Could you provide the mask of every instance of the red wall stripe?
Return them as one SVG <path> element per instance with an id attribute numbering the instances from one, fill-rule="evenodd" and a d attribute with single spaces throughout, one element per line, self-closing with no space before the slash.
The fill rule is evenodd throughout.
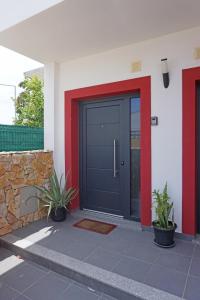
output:
<path id="1" fill-rule="evenodd" d="M 182 126 L 183 130 L 183 141 L 182 139 L 183 147 L 183 154 L 182 189 L 182 227 L 183 233 L 192 235 L 196 234 L 196 173 L 196 83 L 200 78 L 200 67 L 183 70 L 182 75 L 182 80 L 183 106 L 182 110 L 183 110 Z"/>
<path id="2" fill-rule="evenodd" d="M 151 78 L 149 76 L 140 78 L 93 86 L 73 90 L 65 91 L 65 166 L 66 174 L 69 173 L 68 180 L 68 184 L 79 188 L 79 123 L 78 125 L 79 117 L 79 111 L 78 102 L 104 96 L 108 96 L 132 92 L 139 91 L 141 96 L 141 221 L 142 225 L 149 226 L 151 225 L 151 127 L 150 123 L 151 111 Z M 72 208 L 79 208 L 79 194 L 72 204 Z"/>

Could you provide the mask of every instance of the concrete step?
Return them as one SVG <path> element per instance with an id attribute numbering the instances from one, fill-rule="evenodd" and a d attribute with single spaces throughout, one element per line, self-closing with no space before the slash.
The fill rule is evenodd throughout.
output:
<path id="1" fill-rule="evenodd" d="M 180 300 L 181 298 L 160 290 L 154 288 L 144 284 L 114 273 L 92 265 L 42 246 L 34 243 L 26 239 L 22 239 L 12 234 L 9 234 L 0 238 L 0 244 L 1 246 L 10 250 L 23 258 L 33 261 L 38 264 L 50 269 L 60 274 L 68 277 L 98 291 L 103 292 L 111 296 L 121 300 L 134 300 L 138 299 L 147 300 Z"/>

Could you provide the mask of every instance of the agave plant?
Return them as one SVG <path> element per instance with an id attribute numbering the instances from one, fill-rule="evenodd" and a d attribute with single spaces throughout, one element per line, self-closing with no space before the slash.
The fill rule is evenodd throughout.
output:
<path id="1" fill-rule="evenodd" d="M 174 226 L 173 206 L 173 203 L 169 201 L 170 199 L 169 194 L 168 196 L 168 191 L 167 183 L 166 183 L 162 193 L 158 190 L 154 190 L 153 192 L 154 204 L 157 220 L 156 221 L 156 225 L 161 228 L 166 229 L 170 228 L 170 227 Z"/>
<path id="2" fill-rule="evenodd" d="M 76 189 L 71 187 L 67 188 L 67 177 L 63 188 L 62 186 L 63 174 L 60 179 L 59 181 L 58 178 L 55 170 L 54 170 L 52 175 L 49 179 L 49 184 L 48 188 L 46 187 L 35 186 L 36 189 L 40 192 L 40 196 L 35 196 L 38 200 L 44 204 L 44 207 L 48 207 L 48 218 L 53 208 L 56 212 L 56 209 L 64 207 L 67 211 L 69 207 L 69 205 L 77 193 Z"/>

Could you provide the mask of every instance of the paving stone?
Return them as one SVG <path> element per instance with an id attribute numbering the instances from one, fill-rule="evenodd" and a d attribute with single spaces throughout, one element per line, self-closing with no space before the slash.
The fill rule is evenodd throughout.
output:
<path id="1" fill-rule="evenodd" d="M 184 273 L 188 273 L 189 265 L 190 267 L 191 258 L 186 256 L 180 255 L 173 253 L 162 253 L 158 258 L 156 261 L 156 265 L 157 264 L 176 270 L 174 271 L 179 271 Z M 200 274 L 200 271 L 199 272 Z"/>
<path id="2" fill-rule="evenodd" d="M 60 276 L 53 272 L 52 272 L 46 275 L 25 291 L 24 294 L 33 300 L 53 300 L 58 299 L 58 298 L 65 290 L 69 285 L 71 283 L 71 279 L 65 278 L 65 280 L 61 279 Z"/>
<path id="3" fill-rule="evenodd" d="M 60 298 L 59 300 L 66 300 L 64 299 L 77 300 L 79 299 L 84 300 L 98 300 L 99 298 L 99 297 L 95 292 L 88 290 L 90 289 L 80 287 L 79 285 L 74 284 L 67 289 L 66 290 Z"/>
<path id="4" fill-rule="evenodd" d="M 0 261 L 0 273 L 1 279 L 5 277 L 11 270 L 15 270 L 19 268 L 24 262 L 22 259 L 20 259 L 14 255 L 10 253 L 8 257 L 7 255 L 3 257 L 2 258 Z"/>
<path id="5" fill-rule="evenodd" d="M 152 242 L 146 243 L 147 242 L 143 243 L 139 242 L 134 245 L 135 246 L 130 246 L 126 248 L 125 247 L 121 254 L 124 254 L 133 258 L 136 258 L 147 262 L 152 263 L 156 261 L 160 254 L 160 249 L 153 244 Z"/>
<path id="6" fill-rule="evenodd" d="M 190 270 L 190 275 L 196 276 L 200 276 L 200 258 L 193 257 L 192 260 L 192 262 Z"/>
<path id="7" fill-rule="evenodd" d="M 199 258 L 200 258 L 200 245 L 195 245 L 194 252 L 194 257 Z"/>
<path id="8" fill-rule="evenodd" d="M 200 298 L 200 278 L 197 277 L 189 276 L 188 279 L 184 295 L 184 299 L 191 300 L 199 300 Z"/>
<path id="9" fill-rule="evenodd" d="M 136 259 L 128 258 L 124 257 L 117 265 L 118 266 L 114 267 L 113 272 L 114 272 L 123 276 L 130 278 L 134 280 L 143 281 L 147 272 L 150 269 L 151 265 L 142 261 Z"/>
<path id="10" fill-rule="evenodd" d="M 0 261 L 13 255 L 14 254 L 10 251 L 2 247 L 0 247 Z"/>
<path id="11" fill-rule="evenodd" d="M 35 282 L 37 281 L 45 275 L 45 272 L 38 268 L 32 266 L 29 264 L 23 263 L 11 269 L 2 276 L 2 280 L 8 285 L 16 290 L 20 292 L 22 292 L 31 285 Z"/>
<path id="12" fill-rule="evenodd" d="M 38 268 L 44 272 L 44 273 L 48 273 L 51 271 L 47 268 L 46 268 L 40 264 L 39 265 L 39 261 L 38 263 L 31 261 L 26 261 L 27 264 L 29 264 L 34 267 Z"/>
<path id="13" fill-rule="evenodd" d="M 27 247 L 31 255 L 36 257 L 35 262 L 38 263 L 37 257 L 42 256 L 50 261 L 52 258 L 53 263 L 47 263 L 46 266 L 71 277 L 71 269 L 76 270 L 74 280 L 81 280 L 86 284 L 90 283 L 83 278 L 84 274 L 89 274 L 89 281 L 97 278 L 104 283 L 106 270 L 114 272 L 113 277 L 113 286 L 115 277 L 121 275 L 128 278 L 123 280 L 136 280 L 134 284 L 138 281 L 145 282 L 149 285 L 160 289 L 160 294 L 163 290 L 179 296 L 183 291 L 186 280 L 187 273 L 192 257 L 196 257 L 197 261 L 193 260 L 194 261 L 190 271 L 193 275 L 200 276 L 198 272 L 198 259 L 200 259 L 200 246 L 196 246 L 190 242 L 176 239 L 176 246 L 172 249 L 162 249 L 153 245 L 153 234 L 150 232 L 142 232 L 119 226 L 107 236 L 101 236 L 95 233 L 84 230 L 78 230 L 72 225 L 83 217 L 72 214 L 65 222 L 57 224 L 51 221 L 42 220 L 34 223 L 27 227 L 22 229 L 24 231 L 17 230 L 15 234 L 21 237 L 31 236 L 30 240 L 38 242 Z M 45 273 L 44 278 L 49 270 L 42 267 L 39 268 Z M 82 262 L 78 260 L 82 260 L 88 263 L 81 266 Z M 95 266 L 105 269 L 99 271 Z M 67 293 L 69 286 L 62 292 Z M 108 296 L 103 294 L 100 299 Z M 99 289 L 99 286 L 94 284 L 95 288 Z M 4 241 L 15 242 L 9 239 Z M 85 266 L 89 263 L 94 266 Z M 131 289 L 135 287 L 130 283 Z M 59 281 L 63 282 L 61 276 Z M 127 282 L 122 280 L 124 285 Z M 16 240 L 21 245 L 21 241 Z M 73 262 L 73 258 L 78 259 Z M 110 293 L 109 288 L 106 292 Z M 58 296 L 63 297 L 62 293 Z M 38 281 L 32 285 L 36 285 Z M 119 296 L 115 293 L 115 297 Z"/>
<path id="14" fill-rule="evenodd" d="M 101 296 L 99 300 L 117 300 L 117 299 L 107 295 L 102 295 L 102 298 Z"/>
<path id="15" fill-rule="evenodd" d="M 33 300 L 29 298 L 24 295 L 20 294 L 15 300 Z"/>
<path id="16" fill-rule="evenodd" d="M 162 290 L 180 297 L 182 296 L 186 281 L 186 274 L 179 272 L 177 272 L 172 269 L 167 268 L 162 266 L 153 265 L 150 270 L 147 274 L 145 278 L 144 283 L 145 283 L 158 289 Z"/>
<path id="17" fill-rule="evenodd" d="M 89 255 L 89 257 L 85 260 L 86 262 L 91 264 L 102 268 L 107 270 L 111 270 L 118 264 L 119 260 L 123 258 L 120 254 L 105 250 L 101 248 L 97 248 L 96 250 Z"/>
<path id="18" fill-rule="evenodd" d="M 191 242 L 189 241 L 185 241 L 180 239 L 176 239 L 176 243 L 175 247 L 167 249 L 162 249 L 166 251 L 164 252 L 174 253 L 174 252 L 182 255 L 192 257 L 192 256 L 194 252 L 195 245 Z"/>
<path id="19" fill-rule="evenodd" d="M 16 291 L 12 289 L 6 285 L 4 283 L 0 282 L 0 300 L 15 300 L 20 294 Z"/>
<path id="20" fill-rule="evenodd" d="M 70 241 L 66 239 L 61 243 L 56 243 L 52 244 L 51 249 L 62 253 L 68 255 L 72 256 L 74 258 L 81 260 L 85 259 L 96 247 L 97 249 L 97 245 L 91 241 L 89 242 L 71 241 Z"/>

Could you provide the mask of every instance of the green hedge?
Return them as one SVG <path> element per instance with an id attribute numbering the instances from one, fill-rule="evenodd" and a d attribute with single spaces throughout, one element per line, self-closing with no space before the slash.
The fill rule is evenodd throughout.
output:
<path id="1" fill-rule="evenodd" d="M 35 128 L 23 126 L 7 125 L 0 125 L 0 151 L 23 151 L 44 149 L 44 129 L 42 128 Z"/>

